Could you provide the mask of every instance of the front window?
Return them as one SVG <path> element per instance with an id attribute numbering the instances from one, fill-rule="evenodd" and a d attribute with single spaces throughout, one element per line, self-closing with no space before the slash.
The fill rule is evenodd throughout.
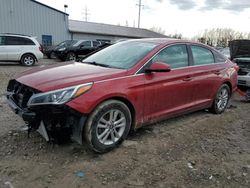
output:
<path id="1" fill-rule="evenodd" d="M 82 42 L 79 46 L 87 47 L 91 47 L 91 41 L 86 41 Z"/>
<path id="2" fill-rule="evenodd" d="M 93 46 L 96 47 L 100 45 L 100 42 L 96 41 L 93 41 Z"/>
<path id="3" fill-rule="evenodd" d="M 172 69 L 177 68 L 187 67 L 188 65 L 188 56 L 187 49 L 186 45 L 182 44 L 184 45 L 180 44 L 182 45 L 176 45 L 168 47 L 159 52 L 152 60 L 152 62 L 156 62 L 159 61 L 164 63 L 169 64 Z"/>
<path id="4" fill-rule="evenodd" d="M 127 41 L 125 42 L 117 43 L 98 52 L 83 60 L 83 62 L 96 62 L 97 64 L 104 65 L 114 68 L 127 69 L 132 67 L 133 66 L 140 60 L 144 57 L 152 50 L 156 47 L 157 44 L 147 42 L 131 41 Z"/>

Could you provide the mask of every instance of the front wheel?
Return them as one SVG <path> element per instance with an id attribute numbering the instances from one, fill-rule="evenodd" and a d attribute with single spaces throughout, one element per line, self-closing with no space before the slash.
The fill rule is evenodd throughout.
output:
<path id="1" fill-rule="evenodd" d="M 210 111 L 216 114 L 220 114 L 224 112 L 228 104 L 230 98 L 230 94 L 231 94 L 229 86 L 227 84 L 223 84 L 219 89 L 220 90 L 218 90 L 216 95 L 212 106 L 210 110 L 212 110 Z"/>
<path id="2" fill-rule="evenodd" d="M 70 51 L 67 55 L 67 60 L 70 61 L 76 61 L 77 59 L 77 57 L 75 53 L 71 52 Z"/>
<path id="3" fill-rule="evenodd" d="M 100 105 L 92 112 L 87 121 L 84 132 L 85 138 L 90 148 L 97 152 L 102 153 L 108 152 L 116 147 L 121 144 L 123 140 L 127 137 L 130 129 L 132 120 L 130 111 L 128 107 L 123 103 L 119 101 L 115 100 L 111 100 L 104 102 Z"/>

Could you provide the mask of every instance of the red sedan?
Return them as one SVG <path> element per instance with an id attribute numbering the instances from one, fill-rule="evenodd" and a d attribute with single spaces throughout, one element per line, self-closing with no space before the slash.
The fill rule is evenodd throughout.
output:
<path id="1" fill-rule="evenodd" d="M 37 130 L 48 140 L 59 141 L 71 138 L 81 144 L 86 141 L 91 148 L 98 152 L 107 152 L 120 144 L 126 137 L 130 130 L 139 128 L 143 125 L 171 117 L 203 109 L 208 109 L 217 114 L 222 113 L 226 108 L 231 95 L 235 91 L 237 83 L 237 66 L 214 49 L 202 44 L 190 41 L 170 39 L 141 39 L 120 42 L 94 54 L 80 62 L 73 62 L 35 68 L 22 73 L 8 83 L 7 96 L 8 102 L 13 111 L 23 117 L 24 121 L 28 124 L 29 130 Z"/>

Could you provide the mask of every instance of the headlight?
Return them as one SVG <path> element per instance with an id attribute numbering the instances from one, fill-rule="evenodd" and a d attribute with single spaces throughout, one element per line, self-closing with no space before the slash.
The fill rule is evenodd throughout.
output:
<path id="1" fill-rule="evenodd" d="M 63 104 L 74 98 L 75 98 L 81 95 L 91 89 L 93 83 L 86 83 L 88 84 L 84 84 L 76 86 L 66 88 L 52 91 L 44 93 L 35 94 L 30 98 L 28 102 L 28 106 L 42 105 L 46 105 L 51 104 L 58 105 Z"/>
<path id="2" fill-rule="evenodd" d="M 67 49 L 64 47 L 59 49 L 57 50 L 59 51 L 63 51 Z"/>

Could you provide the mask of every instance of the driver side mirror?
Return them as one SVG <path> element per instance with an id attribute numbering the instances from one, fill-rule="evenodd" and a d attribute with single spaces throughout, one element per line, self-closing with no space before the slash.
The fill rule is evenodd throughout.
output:
<path id="1" fill-rule="evenodd" d="M 171 70 L 171 69 L 170 65 L 159 61 L 157 61 L 150 65 L 150 67 L 145 70 L 146 73 L 159 72 L 170 72 Z"/>

